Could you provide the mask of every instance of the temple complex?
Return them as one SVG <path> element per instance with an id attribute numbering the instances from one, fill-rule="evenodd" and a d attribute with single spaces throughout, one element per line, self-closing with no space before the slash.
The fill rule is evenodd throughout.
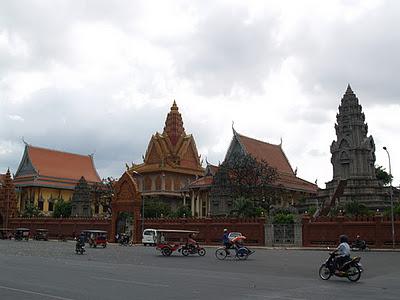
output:
<path id="1" fill-rule="evenodd" d="M 338 205 L 342 206 L 351 201 L 357 201 L 365 205 L 371 209 L 381 209 L 389 205 L 388 188 L 383 187 L 382 183 L 377 180 L 375 172 L 375 144 L 372 136 L 367 136 L 368 132 L 368 126 L 365 122 L 365 117 L 358 99 L 349 84 L 339 107 L 339 112 L 336 117 L 337 121 L 335 127 L 337 139 L 331 143 L 330 151 L 332 155 L 331 160 L 333 167 L 333 178 L 330 182 L 326 183 L 326 189 L 319 191 L 317 199 L 321 206 L 323 204 L 322 214 L 328 214 L 331 208 Z"/>
<path id="2" fill-rule="evenodd" d="M 102 182 L 95 167 L 92 155 L 82 155 L 70 153 L 44 148 L 36 147 L 26 144 L 23 156 L 14 179 L 14 183 L 17 190 L 18 203 L 21 213 L 25 208 L 26 204 L 30 202 L 40 210 L 43 215 L 50 215 L 53 211 L 55 202 L 59 199 L 66 201 L 71 201 L 77 184 L 83 176 L 89 185 Z"/>
<path id="3" fill-rule="evenodd" d="M 167 116 L 164 129 L 162 133 L 156 132 L 151 138 L 145 154 L 143 163 L 139 164 L 133 164 L 132 167 L 128 167 L 128 171 L 135 179 L 138 183 L 138 187 L 144 199 L 152 198 L 168 203 L 173 210 L 182 205 L 188 205 L 188 195 L 186 187 L 192 182 L 204 174 L 204 170 L 201 165 L 200 157 L 198 154 L 194 138 L 191 134 L 186 134 L 183 124 L 182 116 L 179 111 L 175 100 Z"/>
<path id="4" fill-rule="evenodd" d="M 225 161 L 229 159 L 235 153 L 249 154 L 258 160 L 267 162 L 269 166 L 276 169 L 278 177 L 276 182 L 272 183 L 273 187 L 279 192 L 279 198 L 273 204 L 274 207 L 283 207 L 294 206 L 300 200 L 316 195 L 318 187 L 314 184 L 297 177 L 297 173 L 292 168 L 282 148 L 282 144 L 277 145 L 264 142 L 239 134 L 233 128 L 233 137 L 225 157 Z M 219 171 L 217 167 L 209 165 L 205 176 L 192 183 L 189 187 L 191 192 L 192 202 L 192 213 L 196 216 L 204 217 L 211 215 L 217 216 L 220 215 L 228 215 L 233 208 L 233 200 L 228 196 L 223 195 L 210 197 L 210 190 L 213 185 L 213 176 Z"/>

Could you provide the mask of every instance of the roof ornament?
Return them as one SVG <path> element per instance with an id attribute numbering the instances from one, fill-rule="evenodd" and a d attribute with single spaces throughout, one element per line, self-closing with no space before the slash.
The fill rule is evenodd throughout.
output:
<path id="1" fill-rule="evenodd" d="M 281 136 L 280 141 L 279 147 L 280 146 L 282 149 L 283 140 Z"/>
<path id="2" fill-rule="evenodd" d="M 21 137 L 23 138 L 21 138 L 23 142 L 26 146 L 30 145 L 25 141 L 24 136 Z"/>
<path id="3" fill-rule="evenodd" d="M 234 135 L 238 134 L 237 133 L 235 129 L 234 128 L 234 122 L 232 119 L 232 130 Z"/>
<path id="4" fill-rule="evenodd" d="M 297 165 L 294 172 L 295 177 L 296 176 L 297 176 L 298 169 Z"/>

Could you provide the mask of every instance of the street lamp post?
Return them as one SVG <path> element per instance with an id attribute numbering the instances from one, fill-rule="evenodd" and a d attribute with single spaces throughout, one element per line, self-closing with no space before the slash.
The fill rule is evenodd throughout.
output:
<path id="1" fill-rule="evenodd" d="M 389 167 L 390 185 L 390 193 L 391 211 L 391 218 L 392 236 L 392 247 L 395 248 L 395 232 L 394 221 L 394 217 L 393 198 L 393 193 L 392 180 L 391 165 L 391 161 L 389 152 L 387 149 L 387 147 L 383 147 L 383 148 L 386 152 L 388 156 L 389 163 Z"/>

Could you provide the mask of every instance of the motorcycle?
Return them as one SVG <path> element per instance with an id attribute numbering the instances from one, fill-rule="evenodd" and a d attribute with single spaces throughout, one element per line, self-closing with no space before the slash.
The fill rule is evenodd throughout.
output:
<path id="1" fill-rule="evenodd" d="M 199 256 L 203 256 L 206 254 L 206 250 L 202 247 L 200 247 L 197 243 L 196 245 L 190 244 L 184 244 L 178 251 L 182 253 L 182 255 L 187 256 L 190 254 L 198 254 Z"/>
<path id="2" fill-rule="evenodd" d="M 351 250 L 354 251 L 367 251 L 370 249 L 367 246 L 366 242 L 363 240 L 355 240 L 351 245 Z"/>
<path id="3" fill-rule="evenodd" d="M 75 250 L 76 254 L 80 254 L 83 255 L 85 251 L 85 245 L 79 242 L 76 243 L 76 248 Z"/>
<path id="4" fill-rule="evenodd" d="M 344 263 L 341 269 L 341 271 L 337 270 L 336 265 L 335 258 L 336 256 L 335 252 L 331 252 L 328 259 L 323 263 L 319 269 L 319 275 L 322 280 L 327 280 L 333 275 L 340 277 L 344 277 L 349 279 L 350 281 L 355 282 L 359 280 L 363 271 L 362 265 L 360 263 L 361 257 L 354 257 L 349 261 Z"/>
<path id="5" fill-rule="evenodd" d="M 133 242 L 129 240 L 129 236 L 127 235 L 122 235 L 118 240 L 119 245 L 122 246 L 133 246 Z"/>

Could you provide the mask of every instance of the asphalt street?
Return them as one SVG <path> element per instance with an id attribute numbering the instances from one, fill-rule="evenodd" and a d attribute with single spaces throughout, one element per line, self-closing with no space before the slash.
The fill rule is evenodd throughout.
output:
<path id="1" fill-rule="evenodd" d="M 32 300 L 43 299 L 79 300 L 84 299 L 310 299 L 400 299 L 400 252 L 375 252 L 361 253 L 362 261 L 365 270 L 359 282 L 352 283 L 342 278 L 332 278 L 326 282 L 318 278 L 318 268 L 328 255 L 328 251 L 280 250 L 269 250 L 259 249 L 246 261 L 231 260 L 219 261 L 214 257 L 215 248 L 207 248 L 207 253 L 205 257 L 194 256 L 184 257 L 177 252 L 170 257 L 163 257 L 154 248 L 141 246 L 127 247 L 112 244 L 105 249 L 92 249 L 87 247 L 87 253 L 78 256 L 74 252 L 75 242 L 40 241 L 19 242 L 0 240 L 0 299 L 28 299 Z"/>

